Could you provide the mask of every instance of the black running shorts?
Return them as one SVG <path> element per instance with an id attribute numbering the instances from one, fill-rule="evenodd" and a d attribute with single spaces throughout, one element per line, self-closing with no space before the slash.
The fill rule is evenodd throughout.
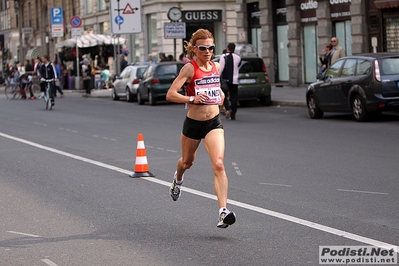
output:
<path id="1" fill-rule="evenodd" d="M 213 118 L 209 120 L 204 121 L 200 121 L 196 120 L 186 117 L 183 126 L 182 134 L 187 137 L 192 139 L 196 139 L 199 140 L 205 138 L 205 137 L 211 130 L 221 128 L 219 129 L 223 129 L 223 126 L 219 115 L 218 115 Z"/>

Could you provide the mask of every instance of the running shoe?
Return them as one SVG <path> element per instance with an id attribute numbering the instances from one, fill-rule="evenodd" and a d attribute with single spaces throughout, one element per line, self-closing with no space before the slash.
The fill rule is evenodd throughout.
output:
<path id="1" fill-rule="evenodd" d="M 231 115 L 231 111 L 227 110 L 229 111 L 226 111 L 226 115 L 225 113 L 226 119 L 230 119 Z"/>
<path id="2" fill-rule="evenodd" d="M 182 183 L 181 184 L 177 184 L 176 181 L 177 172 L 175 172 L 173 181 L 170 187 L 169 191 L 171 196 L 173 200 L 174 201 L 178 201 L 176 200 L 180 198 L 181 192 L 180 188 Z"/>
<path id="3" fill-rule="evenodd" d="M 217 226 L 219 228 L 226 228 L 230 225 L 234 224 L 236 220 L 236 216 L 234 212 L 230 211 L 226 208 L 220 213 L 219 218 L 219 220 Z"/>

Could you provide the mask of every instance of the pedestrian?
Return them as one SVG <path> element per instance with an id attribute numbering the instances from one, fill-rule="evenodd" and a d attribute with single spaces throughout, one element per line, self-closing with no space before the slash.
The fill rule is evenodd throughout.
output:
<path id="1" fill-rule="evenodd" d="M 150 54 L 149 53 L 146 61 L 148 63 L 155 63 L 156 62 L 151 53 Z"/>
<path id="2" fill-rule="evenodd" d="M 241 61 L 241 57 L 234 52 L 236 45 L 233 43 L 229 43 L 226 49 L 226 53 L 220 57 L 220 69 L 221 77 L 227 84 L 228 94 L 229 96 L 225 98 L 224 102 L 224 106 L 226 110 L 225 114 L 227 119 L 235 120 L 237 111 L 238 101 L 238 85 L 239 65 Z"/>
<path id="3" fill-rule="evenodd" d="M 234 223 L 236 219 L 235 213 L 227 209 L 228 180 L 224 166 L 224 159 L 225 143 L 223 126 L 219 114 L 219 105 L 223 105 L 224 94 L 220 88 L 219 77 L 219 71 L 220 65 L 211 61 L 212 55 L 215 49 L 214 38 L 211 32 L 205 29 L 199 29 L 192 36 L 190 42 L 185 42 L 185 47 L 188 53 L 188 57 L 192 59 L 189 63 L 185 64 L 169 89 L 166 97 L 168 101 L 179 103 L 185 103 L 188 110 L 183 126 L 181 137 L 181 149 L 182 153 L 181 157 L 178 161 L 173 180 L 169 190 L 171 197 L 175 201 L 180 197 L 181 191 L 180 189 L 183 182 L 185 171 L 190 168 L 193 164 L 199 144 L 203 138 L 205 148 L 210 158 L 214 175 L 214 186 L 219 208 L 219 218 L 217 227 L 221 228 L 225 228 Z M 186 83 L 186 95 L 180 95 L 179 90 Z"/>
<path id="4" fill-rule="evenodd" d="M 331 64 L 331 53 L 332 47 L 331 43 L 329 43 L 325 45 L 325 53 L 324 55 L 319 57 L 319 58 L 321 65 L 320 69 L 319 74 L 323 73 Z"/>
<path id="5" fill-rule="evenodd" d="M 40 57 L 37 57 L 35 60 L 34 68 L 34 72 L 33 75 L 38 78 L 40 78 L 40 70 L 42 63 L 42 61 Z"/>
<path id="6" fill-rule="evenodd" d="M 127 60 L 125 58 L 124 54 L 120 54 L 120 72 L 121 74 L 124 69 L 128 64 Z"/>
<path id="7" fill-rule="evenodd" d="M 174 58 L 174 56 L 170 54 L 171 55 L 168 55 L 167 59 L 168 57 L 168 61 L 176 61 Z"/>
<path id="8" fill-rule="evenodd" d="M 28 84 L 32 82 L 32 77 L 34 73 L 34 69 L 32 65 L 30 64 L 29 60 L 25 60 L 25 76 L 22 80 L 23 87 L 24 89 L 26 85 L 27 86 L 31 84 Z M 37 98 L 33 95 L 32 86 L 29 86 L 30 99 L 33 100 Z"/>
<path id="9" fill-rule="evenodd" d="M 170 60 L 166 57 L 165 53 L 161 53 L 163 52 L 159 53 L 159 58 L 160 62 L 165 62 Z"/>
<path id="10" fill-rule="evenodd" d="M 62 75 L 61 68 L 59 64 L 58 63 L 57 57 L 55 57 L 55 59 L 53 61 L 53 65 L 57 74 L 57 78 L 58 76 L 59 78 L 55 83 L 54 97 L 57 97 L 57 90 L 60 94 L 60 98 L 63 98 L 64 96 L 64 94 L 61 88 L 61 84 L 60 82 Z"/>
<path id="11" fill-rule="evenodd" d="M 110 74 L 109 67 L 107 64 L 102 70 L 100 74 L 100 78 L 96 83 L 96 89 L 100 89 L 104 88 L 104 87 L 109 81 Z"/>
<path id="12" fill-rule="evenodd" d="M 54 90 L 55 92 L 54 84 L 57 79 L 58 79 L 57 74 L 54 67 L 49 60 L 50 60 L 48 55 L 44 55 L 43 57 L 42 55 L 42 62 L 40 66 L 40 78 L 41 84 L 40 82 L 41 90 L 41 94 L 39 98 L 43 98 L 46 88 L 46 84 L 45 80 L 49 80 L 53 79 L 53 80 L 50 84 L 50 97 L 52 106 L 54 106 Z"/>
<path id="13" fill-rule="evenodd" d="M 181 53 L 179 57 L 179 61 L 185 63 L 191 62 L 189 61 L 191 60 L 187 58 L 185 54 L 186 53 Z"/>
<path id="14" fill-rule="evenodd" d="M 85 90 L 85 94 L 81 95 L 84 97 L 87 97 L 91 95 L 91 89 L 92 77 L 92 73 L 89 59 L 88 58 L 84 58 L 82 62 L 81 60 L 82 68 L 83 86 Z"/>
<path id="15" fill-rule="evenodd" d="M 331 52 L 331 64 L 335 63 L 338 59 L 343 57 L 346 55 L 345 50 L 344 48 L 339 45 L 339 41 L 337 37 L 332 37 L 331 40 L 332 49 Z"/>

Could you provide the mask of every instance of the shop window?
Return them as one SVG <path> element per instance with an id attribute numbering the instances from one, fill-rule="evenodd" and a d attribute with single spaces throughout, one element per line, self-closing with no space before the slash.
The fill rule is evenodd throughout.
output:
<path id="1" fill-rule="evenodd" d="M 147 15 L 147 41 L 148 53 L 152 53 L 152 52 L 157 50 L 158 44 L 157 29 L 156 25 L 157 21 L 156 17 L 157 15 L 156 13 L 152 13 Z"/>
<path id="2" fill-rule="evenodd" d="M 99 0 L 98 3 L 99 9 L 98 7 L 99 11 L 103 11 L 106 10 L 106 4 L 105 0 Z"/>
<path id="3" fill-rule="evenodd" d="M 384 51 L 389 52 L 399 52 L 399 18 L 395 18 L 391 17 L 392 18 L 384 18 Z"/>

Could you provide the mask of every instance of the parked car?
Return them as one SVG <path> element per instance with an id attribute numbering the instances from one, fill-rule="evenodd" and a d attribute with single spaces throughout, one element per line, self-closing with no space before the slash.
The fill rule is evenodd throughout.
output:
<path id="1" fill-rule="evenodd" d="M 266 67 L 262 59 L 254 54 L 249 54 L 247 55 L 241 55 L 241 61 L 239 66 L 238 89 L 238 95 L 237 95 L 239 103 L 242 105 L 248 100 L 259 99 L 261 104 L 265 106 L 271 105 L 271 83 L 270 85 Z M 219 62 L 220 56 L 221 55 L 217 55 L 213 60 L 215 62 Z"/>
<path id="2" fill-rule="evenodd" d="M 324 73 L 317 75 L 317 81 L 309 85 L 306 93 L 306 97 L 309 115 L 313 119 L 319 119 L 323 117 L 324 112 L 352 112 L 356 121 L 365 121 L 369 118 L 371 114 L 377 114 L 385 110 L 399 108 L 399 53 L 374 53 L 372 54 L 364 54 L 344 57 L 339 60 L 330 66 Z"/>
<path id="3" fill-rule="evenodd" d="M 185 64 L 181 62 L 161 62 L 159 63 L 153 63 L 148 66 L 145 70 L 142 78 L 139 84 L 137 94 L 137 100 L 138 104 L 143 105 L 147 100 L 150 105 L 156 105 L 157 101 L 161 100 L 166 101 L 166 95 L 172 83 L 179 73 L 181 69 Z M 180 92 L 184 94 L 183 90 Z"/>
<path id="4" fill-rule="evenodd" d="M 147 65 L 141 64 L 139 65 L 128 65 L 122 72 L 119 76 L 115 76 L 113 83 L 113 87 L 112 100 L 119 100 L 120 96 L 126 99 L 126 101 L 131 102 L 137 99 L 137 89 L 141 78 Z"/>

